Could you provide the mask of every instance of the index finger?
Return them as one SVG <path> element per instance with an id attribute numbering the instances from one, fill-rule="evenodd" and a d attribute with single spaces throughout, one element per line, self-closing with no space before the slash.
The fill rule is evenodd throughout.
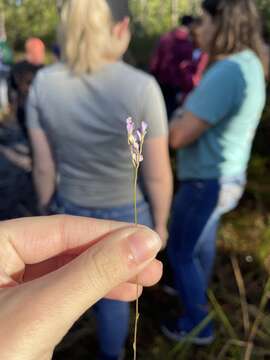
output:
<path id="1" fill-rule="evenodd" d="M 75 255 L 80 253 L 92 244 L 98 241 L 106 235 L 120 228 L 128 226 L 127 224 L 119 222 L 64 215 L 58 215 L 54 216 L 17 219 L 0 223 L 0 240 L 1 244 L 0 251 L 0 258 L 7 258 L 14 250 L 24 264 L 36 264 L 56 256 L 60 254 Z"/>

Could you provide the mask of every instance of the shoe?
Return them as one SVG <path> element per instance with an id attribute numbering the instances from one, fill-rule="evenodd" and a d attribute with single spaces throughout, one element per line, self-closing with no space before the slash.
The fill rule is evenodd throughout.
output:
<path id="1" fill-rule="evenodd" d="M 209 345 L 213 342 L 215 338 L 212 332 L 213 331 L 209 331 L 203 330 L 204 334 L 202 333 L 198 335 L 192 336 L 194 335 L 190 335 L 194 327 L 187 330 L 182 329 L 178 326 L 178 322 L 176 321 L 172 321 L 174 322 L 166 322 L 168 323 L 162 325 L 161 328 L 162 333 L 169 339 L 174 341 L 181 342 L 187 342 L 192 343 L 192 344 L 201 346 L 206 345 L 204 346 Z M 185 321 L 188 319 L 184 319 Z"/>

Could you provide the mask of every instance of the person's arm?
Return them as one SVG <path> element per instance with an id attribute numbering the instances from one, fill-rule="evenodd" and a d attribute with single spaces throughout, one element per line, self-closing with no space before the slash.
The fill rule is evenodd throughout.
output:
<path id="1" fill-rule="evenodd" d="M 201 120 L 190 112 L 184 112 L 183 117 L 173 119 L 170 124 L 170 128 L 169 143 L 172 149 L 177 149 L 182 148 L 189 145 L 198 139 L 211 125 L 206 122 Z"/>
<path id="2" fill-rule="evenodd" d="M 151 79 L 140 94 L 138 104 L 142 104 L 142 108 L 141 121 L 145 121 L 148 125 L 146 139 L 143 150 L 144 160 L 142 164 L 142 173 L 152 212 L 155 229 L 161 237 L 165 246 L 167 239 L 167 224 L 172 196 L 172 175 L 169 155 L 168 138 L 168 121 L 163 97 L 160 88 L 155 80 Z"/>
<path id="3" fill-rule="evenodd" d="M 245 92 L 246 85 L 241 70 L 237 64 L 229 61 L 218 65 L 207 74 L 198 87 L 192 93 L 188 98 L 184 105 L 184 112 L 179 116 L 175 116 L 170 125 L 170 146 L 175 149 L 183 148 L 191 144 L 201 137 L 211 126 L 214 126 L 224 119 L 230 117 L 241 105 Z"/>
<path id="4" fill-rule="evenodd" d="M 144 182 L 149 199 L 154 221 L 155 230 L 160 236 L 165 246 L 167 239 L 167 224 L 170 212 L 173 189 L 173 185 L 172 174 L 168 150 L 168 141 L 166 136 L 147 140 L 144 146 L 144 160 L 142 164 L 142 171 Z"/>
<path id="5" fill-rule="evenodd" d="M 48 206 L 53 195 L 55 190 L 56 180 L 56 174 L 55 167 L 50 147 L 46 135 L 42 129 L 36 129 L 29 129 L 29 135 L 31 143 L 32 148 L 33 160 L 33 177 L 35 186 L 37 193 L 40 209 L 43 210 Z"/>
<path id="6" fill-rule="evenodd" d="M 55 166 L 49 142 L 42 126 L 42 102 L 41 104 L 43 84 L 42 86 L 43 77 L 42 70 L 36 77 L 30 89 L 30 90 L 27 102 L 27 125 L 29 137 L 32 149 L 33 167 L 33 178 L 38 198 L 40 210 L 43 212 L 49 204 L 55 190 L 56 180 L 56 173 Z"/>
<path id="7" fill-rule="evenodd" d="M 30 156 L 26 154 L 23 154 L 19 152 L 12 148 L 10 148 L 6 146 L 0 145 L 0 153 L 2 153 L 5 157 L 8 160 L 13 164 L 18 167 L 24 170 L 25 171 L 30 172 L 32 167 L 32 164 Z"/>

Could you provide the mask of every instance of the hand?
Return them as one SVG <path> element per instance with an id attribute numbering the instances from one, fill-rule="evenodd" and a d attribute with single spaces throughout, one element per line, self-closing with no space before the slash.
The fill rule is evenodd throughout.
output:
<path id="1" fill-rule="evenodd" d="M 26 154 L 22 154 L 14 149 L 10 148 L 6 146 L 0 145 L 0 153 L 2 153 L 8 161 L 12 162 L 11 163 L 27 172 L 30 172 L 32 168 L 32 161 L 30 157 Z"/>
<path id="2" fill-rule="evenodd" d="M 162 225 L 160 226 L 156 226 L 155 229 L 156 233 L 158 234 L 162 241 L 162 249 L 164 249 L 166 247 L 169 235 L 168 233 L 168 229 L 166 225 Z"/>
<path id="3" fill-rule="evenodd" d="M 161 278 L 162 264 L 154 259 L 161 246 L 160 240 L 154 232 L 143 227 L 108 221 L 66 216 L 53 216 L 49 217 L 20 219 L 0 223 L 0 306 L 1 310 L 0 321 L 0 338 L 1 360 L 21 360 L 50 359 L 56 346 L 76 320 L 90 307 L 100 299 L 106 296 L 112 299 L 130 301 L 136 298 L 136 280 L 140 285 L 140 294 L 143 286 L 151 286 Z"/>

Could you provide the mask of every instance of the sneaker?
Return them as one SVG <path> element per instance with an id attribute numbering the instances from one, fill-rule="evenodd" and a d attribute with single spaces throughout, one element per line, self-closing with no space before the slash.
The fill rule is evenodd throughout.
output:
<path id="1" fill-rule="evenodd" d="M 161 326 L 161 330 L 164 335 L 169 339 L 173 341 L 182 342 L 187 342 L 192 343 L 192 344 L 201 346 L 205 345 L 209 345 L 215 340 L 214 335 L 209 332 L 209 335 L 202 335 L 202 334 L 194 336 L 193 336 L 189 334 L 193 331 L 192 330 L 191 328 L 190 331 L 183 330 L 185 329 L 180 329 L 176 321 L 172 322 L 169 322 Z"/>

